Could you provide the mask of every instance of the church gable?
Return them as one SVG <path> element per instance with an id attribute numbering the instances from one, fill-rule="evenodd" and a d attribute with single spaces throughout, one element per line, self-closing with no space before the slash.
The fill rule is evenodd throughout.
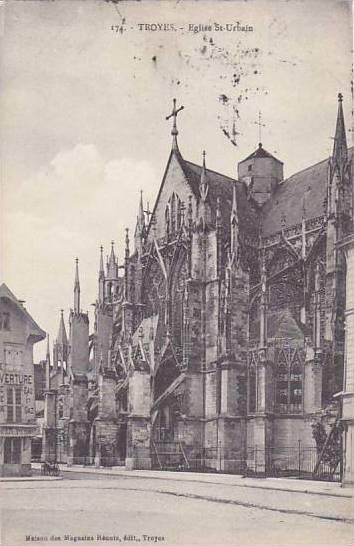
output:
<path id="1" fill-rule="evenodd" d="M 156 202 L 153 211 L 153 220 L 155 224 L 153 227 L 151 220 L 148 230 L 147 241 L 151 240 L 154 235 L 159 239 L 164 237 L 166 233 L 166 225 L 168 221 L 166 217 L 166 210 L 172 206 L 174 207 L 173 213 L 176 217 L 181 214 L 180 209 L 182 202 L 186 208 L 190 194 L 194 195 L 193 189 L 189 181 L 184 172 L 183 165 L 183 159 L 178 151 L 172 151 L 169 158 Z M 170 218 L 170 222 L 175 221 Z M 195 209 L 195 202 L 193 206 Z"/>
<path id="2" fill-rule="evenodd" d="M 167 230 L 178 231 L 182 219 L 182 215 L 186 213 L 189 197 L 192 196 L 192 206 L 195 213 L 200 197 L 200 184 L 202 167 L 198 165 L 183 159 L 179 151 L 173 150 L 170 155 L 152 215 L 155 226 L 151 221 L 148 230 L 147 241 L 151 240 L 154 232 L 157 239 L 165 237 Z M 207 202 L 210 206 L 213 224 L 215 220 L 218 197 L 220 200 L 223 227 L 225 234 L 229 234 L 229 223 L 231 211 L 234 180 L 231 178 L 206 168 L 208 188 Z M 238 217 L 241 229 L 247 236 L 256 236 L 258 232 L 258 214 L 247 194 L 247 189 L 243 182 L 236 182 Z"/>

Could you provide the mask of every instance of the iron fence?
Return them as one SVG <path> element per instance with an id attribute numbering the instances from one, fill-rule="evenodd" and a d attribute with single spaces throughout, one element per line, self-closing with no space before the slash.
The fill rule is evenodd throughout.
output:
<path id="1" fill-rule="evenodd" d="M 99 457 L 87 456 L 82 457 L 73 457 L 71 461 L 71 465 L 92 466 L 97 465 L 105 467 L 124 466 L 125 461 L 118 457 L 109 457 L 105 456 Z"/>
<path id="2" fill-rule="evenodd" d="M 246 450 L 240 450 L 225 447 L 220 445 L 203 447 L 193 446 L 186 446 L 183 442 L 169 441 L 156 441 L 152 443 L 151 455 L 153 468 L 164 470 L 179 470 L 201 472 L 214 472 L 234 474 L 240 474 L 245 476 L 284 477 L 292 477 L 302 479 L 312 479 L 328 481 L 340 481 L 342 472 L 342 460 L 328 461 L 319 460 L 320 453 L 317 448 L 312 446 L 303 446 L 300 441 L 296 446 L 260 448 L 256 446 Z M 134 455 L 139 459 L 139 451 L 137 450 Z"/>

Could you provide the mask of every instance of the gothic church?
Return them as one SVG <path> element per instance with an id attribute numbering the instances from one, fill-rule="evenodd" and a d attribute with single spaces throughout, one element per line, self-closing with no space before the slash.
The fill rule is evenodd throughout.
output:
<path id="1" fill-rule="evenodd" d="M 74 288 L 74 305 L 69 318 L 69 339 L 62 314 L 51 367 L 48 347 L 45 423 L 43 433 L 43 460 L 57 460 L 71 464 L 125 464 L 127 468 L 185 468 L 238 472 L 246 467 L 262 473 L 285 450 L 300 445 L 314 449 L 313 423 L 333 402 L 333 395 L 342 390 L 344 351 L 345 261 L 336 244 L 353 230 L 352 149 L 347 148 L 341 95 L 340 94 L 332 156 L 283 180 L 283 163 L 261 145 L 238 164 L 237 180 L 208 169 L 204 153 L 201 166 L 184 159 L 177 143 L 176 103 L 173 110 L 172 146 L 161 185 L 152 213 L 145 210 L 141 195 L 134 235 L 130 239 L 127 229 L 124 255 L 118 263 L 113 244 L 106 265 L 101 247 L 94 323 L 90 333 L 88 316 L 81 311 L 78 262 Z"/>

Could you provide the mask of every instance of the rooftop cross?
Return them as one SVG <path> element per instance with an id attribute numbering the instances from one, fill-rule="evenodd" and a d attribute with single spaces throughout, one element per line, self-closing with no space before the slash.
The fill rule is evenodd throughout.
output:
<path id="1" fill-rule="evenodd" d="M 173 118 L 173 123 L 172 127 L 171 134 L 173 137 L 173 149 L 177 149 L 177 137 L 178 133 L 176 121 L 178 113 L 185 108 L 182 106 L 178 107 L 180 108 L 176 108 L 176 100 L 174 97 L 173 102 L 173 108 L 171 114 L 170 113 L 167 117 L 166 115 L 166 120 L 169 120 L 172 116 Z"/>
<path id="2" fill-rule="evenodd" d="M 258 116 L 258 121 L 255 121 L 254 124 L 258 125 L 259 131 L 259 143 L 263 142 L 262 141 L 261 137 L 261 133 L 262 127 L 265 127 L 266 125 L 262 123 L 262 115 L 261 111 L 259 111 Z"/>

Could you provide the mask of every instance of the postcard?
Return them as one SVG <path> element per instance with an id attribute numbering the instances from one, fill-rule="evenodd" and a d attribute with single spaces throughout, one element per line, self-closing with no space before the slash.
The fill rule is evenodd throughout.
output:
<path id="1" fill-rule="evenodd" d="M 6 545 L 117 545 L 348 546 L 353 535 L 354 305 L 352 26 L 352 3 L 348 0 L 3 0 L 0 4 L 1 23 L 0 104 L 1 181 L 0 260 L 0 543 Z"/>

